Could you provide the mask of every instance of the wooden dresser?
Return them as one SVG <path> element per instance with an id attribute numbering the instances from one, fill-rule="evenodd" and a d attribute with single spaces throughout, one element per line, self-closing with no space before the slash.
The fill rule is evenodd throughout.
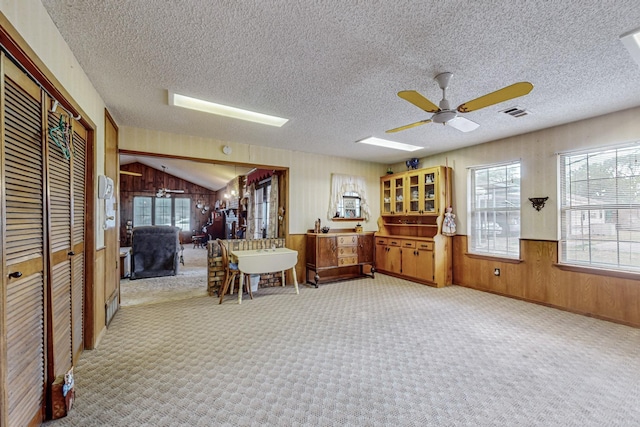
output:
<path id="1" fill-rule="evenodd" d="M 373 233 L 362 233 L 333 231 L 328 233 L 307 233 L 306 242 L 306 281 L 316 286 L 320 283 L 349 279 L 364 276 L 373 277 L 375 271 L 373 265 L 374 241 Z M 310 271 L 315 274 L 310 278 Z"/>

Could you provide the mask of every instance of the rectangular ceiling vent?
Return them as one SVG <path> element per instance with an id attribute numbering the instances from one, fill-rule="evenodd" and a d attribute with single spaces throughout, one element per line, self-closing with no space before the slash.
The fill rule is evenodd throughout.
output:
<path id="1" fill-rule="evenodd" d="M 504 110 L 499 111 L 506 114 L 507 114 L 513 117 L 518 118 L 528 115 L 530 112 L 521 107 L 518 106 L 514 106 Z"/>

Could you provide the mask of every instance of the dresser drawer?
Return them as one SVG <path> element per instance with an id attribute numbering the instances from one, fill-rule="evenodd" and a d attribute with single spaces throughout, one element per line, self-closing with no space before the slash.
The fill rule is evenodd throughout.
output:
<path id="1" fill-rule="evenodd" d="M 404 240 L 402 242 L 402 247 L 405 248 L 416 248 L 416 241 Z"/>
<path id="2" fill-rule="evenodd" d="M 376 244 L 379 245 L 386 245 L 388 244 L 388 240 L 387 238 L 383 238 L 379 237 L 377 238 L 376 239 Z"/>
<path id="3" fill-rule="evenodd" d="M 356 256 L 348 256 L 344 257 L 339 257 L 338 260 L 338 265 L 342 267 L 343 266 L 357 265 L 358 263 L 358 257 Z"/>
<path id="4" fill-rule="evenodd" d="M 357 245 L 358 240 L 358 236 L 356 235 L 346 235 L 340 236 L 340 234 L 337 238 L 337 245 L 340 246 L 348 246 Z"/>
<path id="5" fill-rule="evenodd" d="M 434 244 L 433 242 L 424 242 L 421 241 L 417 242 L 417 248 L 420 250 L 433 250 Z"/>
<path id="6" fill-rule="evenodd" d="M 356 257 L 358 253 L 358 249 L 357 246 L 344 246 L 342 247 L 338 247 L 338 255 L 339 257 L 356 255 Z"/>
<path id="7" fill-rule="evenodd" d="M 402 246 L 402 242 L 404 242 L 400 239 L 398 239 L 390 238 L 388 241 L 388 245 L 391 246 L 395 246 L 399 247 Z"/>

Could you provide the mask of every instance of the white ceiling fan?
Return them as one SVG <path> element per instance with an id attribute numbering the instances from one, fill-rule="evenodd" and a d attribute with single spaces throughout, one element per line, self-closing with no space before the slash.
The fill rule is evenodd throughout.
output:
<path id="1" fill-rule="evenodd" d="M 158 189 L 156 195 L 157 198 L 161 198 L 164 197 L 168 198 L 171 197 L 171 193 L 183 193 L 186 191 L 182 190 L 178 190 L 168 189 L 166 186 L 166 166 L 162 165 L 163 173 L 163 188 Z"/>
<path id="2" fill-rule="evenodd" d="M 464 132 L 469 132 L 479 127 L 479 124 L 460 116 L 459 113 L 467 113 L 511 99 L 519 97 L 527 94 L 533 89 L 533 85 L 528 82 L 519 82 L 459 105 L 456 109 L 451 109 L 449 102 L 446 98 L 446 90 L 453 74 L 450 72 L 444 72 L 437 75 L 435 79 L 442 91 L 443 95 L 442 99 L 437 106 L 415 90 L 410 90 L 398 92 L 398 96 L 402 98 L 425 111 L 433 114 L 430 118 L 392 129 L 386 131 L 386 133 L 392 133 L 411 128 L 431 122 L 445 124 Z"/>

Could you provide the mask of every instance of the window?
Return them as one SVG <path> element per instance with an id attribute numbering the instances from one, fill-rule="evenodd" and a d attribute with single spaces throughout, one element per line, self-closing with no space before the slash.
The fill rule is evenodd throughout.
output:
<path id="1" fill-rule="evenodd" d="M 640 271 L 640 145 L 595 150 L 590 152 L 560 154 L 560 179 L 561 205 L 560 210 L 561 235 L 560 262 L 570 264 L 612 269 Z"/>
<path id="2" fill-rule="evenodd" d="M 172 199 L 170 198 L 155 198 L 155 204 L 154 225 L 172 225 L 171 223 Z"/>
<path id="3" fill-rule="evenodd" d="M 270 179 L 260 182 L 255 189 L 255 232 L 254 239 L 262 239 L 267 237 L 267 225 L 269 222 L 269 205 L 271 186 L 271 177 Z"/>
<path id="4" fill-rule="evenodd" d="M 190 209 L 191 201 L 189 198 L 159 198 L 144 196 L 135 196 L 133 200 L 133 227 L 153 225 L 164 225 L 177 226 L 183 231 L 191 231 L 190 219 L 191 215 Z"/>
<path id="5" fill-rule="evenodd" d="M 334 219 L 336 218 L 357 219 L 361 219 L 361 199 L 358 193 L 354 192 L 345 192 L 339 202 L 337 206 L 336 214 L 334 215 Z"/>
<path id="6" fill-rule="evenodd" d="M 191 229 L 190 225 L 191 211 L 191 200 L 188 198 L 174 198 L 174 216 L 175 220 L 174 225 L 181 228 L 182 231 L 190 231 Z"/>
<path id="7" fill-rule="evenodd" d="M 468 217 L 469 241 L 469 252 L 478 254 L 489 255 L 511 258 L 519 258 L 520 214 L 520 185 L 521 181 L 520 168 L 520 162 L 470 169 L 470 196 Z"/>
<path id="8" fill-rule="evenodd" d="M 327 218 L 330 220 L 359 220 L 363 219 L 368 221 L 369 217 L 369 208 L 366 199 L 366 186 L 364 178 L 356 176 L 337 174 L 331 174 L 331 190 L 329 208 Z"/>
<path id="9" fill-rule="evenodd" d="M 153 197 L 134 197 L 133 222 L 133 227 L 141 226 L 145 226 L 152 225 L 151 215 L 152 209 L 152 205 Z"/>

